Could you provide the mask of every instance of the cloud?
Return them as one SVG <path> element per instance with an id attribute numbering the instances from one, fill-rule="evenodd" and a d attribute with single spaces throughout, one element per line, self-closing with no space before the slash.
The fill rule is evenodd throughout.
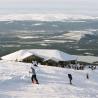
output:
<path id="1" fill-rule="evenodd" d="M 35 4 L 40 3 L 43 4 L 41 3 L 47 4 L 45 3 L 49 4 L 48 3 L 50 4 L 51 3 L 55 4 L 53 3 L 57 4 L 55 3 L 64 4 L 62 3 L 69 4 L 74 4 L 72 5 L 77 4 L 92 4 L 93 3 L 94 4 L 98 3 L 98 0 L 1 0 L 3 1 L 0 0 L 0 4 L 16 4 L 21 3 L 22 4 L 27 3 L 31 4 L 29 3 Z"/>
<path id="2" fill-rule="evenodd" d="M 69 12 L 75 13 L 73 12 L 80 13 L 91 13 L 95 14 L 94 13 L 96 14 L 98 10 L 98 5 L 97 7 L 98 1 L 98 0 L 0 0 L 0 11 L 5 9 L 8 10 L 15 10 L 13 9 L 22 10 L 20 9 L 25 10 L 56 10 L 60 11 L 58 10 L 63 10 L 63 11 L 67 12 L 71 13 Z"/>
<path id="3" fill-rule="evenodd" d="M 19 5 L 23 6 L 26 5 L 38 6 L 39 5 L 46 6 L 46 5 L 51 7 L 53 4 L 54 7 L 57 6 L 55 7 L 59 6 L 63 6 L 64 8 L 64 5 L 66 9 L 66 6 L 72 7 L 76 7 L 74 6 L 79 7 L 79 6 L 82 7 L 86 7 L 84 6 L 91 7 L 95 7 L 93 8 L 97 7 L 98 8 L 97 6 L 98 2 L 98 0 L 0 0 L 0 5 L 3 6 L 9 6 L 16 5 L 18 8 L 18 4 Z"/>

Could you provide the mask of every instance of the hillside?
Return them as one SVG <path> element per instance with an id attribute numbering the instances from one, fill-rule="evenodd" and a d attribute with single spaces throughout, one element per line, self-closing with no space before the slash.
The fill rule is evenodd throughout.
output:
<path id="1" fill-rule="evenodd" d="M 14 14 L 16 15 L 1 15 L 0 20 L 0 57 L 8 54 L 21 49 L 44 49 L 56 49 L 75 55 L 89 55 L 98 56 L 98 33 L 98 19 L 97 17 L 83 16 L 72 16 L 68 15 L 68 16 L 60 14 L 44 15 L 45 14 L 39 15 L 41 14 L 37 15 L 27 14 L 28 15 L 22 14 L 24 15 L 20 15 Z"/>
<path id="2" fill-rule="evenodd" d="M 98 73 L 98 69 L 94 70 L 86 69 L 82 71 L 70 69 L 55 67 L 45 66 L 39 65 L 39 67 L 35 67 L 38 79 L 40 84 L 39 85 L 31 83 L 30 76 L 29 72 L 31 64 L 23 63 L 19 62 L 15 62 L 5 61 L 1 60 L 0 63 L 0 98 L 98 98 L 98 78 L 97 78 Z M 69 73 L 71 73 L 73 76 L 73 85 L 70 85 L 69 82 L 67 75 Z M 88 81 L 86 78 L 86 73 L 89 73 L 90 77 L 90 78 Z"/>

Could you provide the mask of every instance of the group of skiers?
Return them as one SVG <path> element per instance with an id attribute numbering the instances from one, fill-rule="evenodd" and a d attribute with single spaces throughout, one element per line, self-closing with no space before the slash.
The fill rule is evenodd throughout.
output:
<path id="1" fill-rule="evenodd" d="M 70 68 L 77 70 L 83 70 L 84 69 L 84 65 L 78 63 L 76 64 L 69 64 L 65 67 Z"/>
<path id="2" fill-rule="evenodd" d="M 38 65 L 37 61 L 32 61 L 32 64 L 33 66 L 31 66 L 31 71 L 28 72 L 32 74 L 31 79 L 32 83 L 35 84 L 39 84 L 36 74 L 34 67 L 35 66 L 38 67 Z M 72 75 L 70 74 L 68 74 L 68 79 L 69 77 L 70 84 L 72 84 Z"/>
<path id="3" fill-rule="evenodd" d="M 37 79 L 35 70 L 32 66 L 31 69 L 32 70 L 28 72 L 32 74 L 31 79 L 32 83 L 35 84 L 39 84 L 38 79 Z M 69 77 L 70 84 L 72 84 L 72 75 L 70 74 L 68 74 L 68 79 Z"/>
<path id="4" fill-rule="evenodd" d="M 96 65 L 89 65 L 89 69 L 90 67 L 93 71 L 94 70 L 96 69 Z"/>
<path id="5" fill-rule="evenodd" d="M 72 75 L 70 74 L 68 74 L 68 79 L 69 77 L 70 84 L 72 84 Z M 86 79 L 89 79 L 89 74 L 87 72 L 86 77 Z"/>
<path id="6" fill-rule="evenodd" d="M 34 66 L 38 67 L 38 63 L 37 62 L 35 63 L 34 61 L 32 62 L 33 66 L 31 66 L 31 71 L 28 72 L 32 74 L 31 79 L 32 83 L 35 84 L 39 84 L 38 80 L 36 76 L 36 72 L 35 71 Z M 71 85 L 72 83 L 72 74 L 68 74 L 69 82 Z M 86 77 L 88 80 L 89 78 L 89 74 L 87 72 Z"/>

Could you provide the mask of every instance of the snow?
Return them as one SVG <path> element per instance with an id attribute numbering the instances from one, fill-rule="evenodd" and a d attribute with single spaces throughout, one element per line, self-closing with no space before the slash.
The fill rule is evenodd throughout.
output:
<path id="1" fill-rule="evenodd" d="M 39 36 L 17 36 L 18 38 L 23 39 L 30 39 L 35 38 L 39 38 Z"/>
<path id="2" fill-rule="evenodd" d="M 77 61 L 80 61 L 89 63 L 93 63 L 98 61 L 98 57 L 96 56 L 79 56 L 81 55 L 77 56 Z"/>
<path id="3" fill-rule="evenodd" d="M 1 57 L 1 59 L 5 60 L 16 61 L 21 61 L 25 58 L 30 57 L 28 56 L 34 55 L 38 56 L 44 59 L 44 60 L 48 60 L 51 59 L 58 62 L 59 61 L 66 61 L 75 60 L 83 62 L 90 63 L 98 62 L 98 57 L 96 56 L 90 56 L 76 55 L 71 55 L 58 50 L 52 49 L 22 49 L 24 50 L 20 50 L 15 52 Z M 41 45 L 45 45 L 47 44 L 43 44 Z"/>
<path id="4" fill-rule="evenodd" d="M 78 41 L 78 42 L 87 35 L 94 35 L 95 33 L 91 31 L 97 30 L 95 29 L 93 30 L 87 30 L 81 31 L 83 30 L 78 31 L 72 30 L 74 31 L 68 31 L 70 32 L 57 36 L 50 37 L 53 39 L 53 38 L 60 39 L 65 39 L 63 40 L 60 41 L 64 41 L 62 42 L 65 43 L 63 42 L 74 41 Z M 45 41 L 51 42 L 55 41 L 53 40 L 47 40 Z M 61 40 L 57 40 L 58 42 Z"/>
<path id="5" fill-rule="evenodd" d="M 2 57 L 0 58 L 7 60 L 15 60 L 13 61 L 18 60 L 16 61 L 21 61 L 25 58 L 30 57 L 28 56 L 35 55 L 40 57 L 45 59 L 43 60 L 53 59 L 51 60 L 60 61 L 64 61 L 75 60 L 76 58 L 76 56 L 73 56 L 71 55 L 58 50 L 53 49 L 55 50 L 49 49 L 23 49 L 25 50 L 20 50 L 15 52 Z"/>
<path id="6" fill-rule="evenodd" d="M 68 31 L 70 32 L 63 35 L 64 37 L 65 35 L 66 39 L 70 39 L 73 40 L 80 41 L 80 39 L 84 38 L 86 34 L 93 35 L 95 34 L 89 31 Z"/>
<path id="7" fill-rule="evenodd" d="M 89 56 L 75 55 L 71 55 L 58 50 L 52 49 L 22 49 L 24 50 L 20 50 L 10 54 L 6 55 L 2 57 L 0 57 L 4 60 L 17 61 L 21 61 L 25 58 L 30 57 L 28 56 L 34 55 L 38 56 L 42 58 L 44 58 L 44 60 L 48 60 L 51 59 L 55 61 L 66 61 L 75 60 L 84 62 L 91 63 L 98 62 L 98 57 L 96 56 Z M 42 44 L 45 45 L 47 44 Z"/>
<path id="8" fill-rule="evenodd" d="M 64 43 L 69 41 L 63 40 L 44 40 L 45 43 Z M 52 38 L 53 38 L 53 37 L 52 36 Z"/>
<path id="9" fill-rule="evenodd" d="M 11 60 L 14 61 L 12 60 L 17 61 L 15 60 L 21 61 L 22 59 L 32 55 L 33 54 L 29 52 L 24 50 L 25 51 L 21 50 L 18 50 L 20 51 L 16 51 L 15 53 L 12 53 L 6 56 L 0 57 L 3 59 L 7 60 Z"/>
<path id="10" fill-rule="evenodd" d="M 63 68 L 46 66 L 40 65 L 38 66 L 40 67 L 35 67 L 36 72 L 37 76 L 38 79 L 40 84 L 32 84 L 30 78 L 29 72 L 31 64 L 28 63 L 14 62 L 2 60 L 0 62 L 0 98 L 98 98 L 98 79 L 97 77 L 98 73 L 98 69 L 94 70 L 93 71 L 89 69 L 81 70 L 76 70 Z M 73 82 L 72 80 L 73 85 L 70 85 L 69 82 L 67 75 L 69 73 L 71 73 L 73 76 Z M 86 77 L 87 72 L 90 76 L 90 78 L 91 79 L 87 80 Z"/>

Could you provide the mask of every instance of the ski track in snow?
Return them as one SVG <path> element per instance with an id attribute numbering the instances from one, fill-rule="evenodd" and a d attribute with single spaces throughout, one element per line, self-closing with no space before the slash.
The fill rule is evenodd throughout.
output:
<path id="1" fill-rule="evenodd" d="M 40 84 L 32 84 L 30 78 L 31 77 L 29 73 L 30 68 L 31 64 L 27 63 L 16 62 L 6 61 L 1 60 L 0 63 L 0 98 L 98 98 L 98 78 L 97 78 L 98 73 L 98 69 L 93 71 L 88 69 L 86 69 L 82 71 L 70 69 L 54 67 L 47 66 L 43 66 L 35 67 L 38 79 Z M 67 75 L 69 73 L 71 73 L 73 76 L 73 85 L 70 85 L 69 82 Z M 90 77 L 90 78 L 88 81 L 86 78 L 86 73 L 89 73 Z"/>

